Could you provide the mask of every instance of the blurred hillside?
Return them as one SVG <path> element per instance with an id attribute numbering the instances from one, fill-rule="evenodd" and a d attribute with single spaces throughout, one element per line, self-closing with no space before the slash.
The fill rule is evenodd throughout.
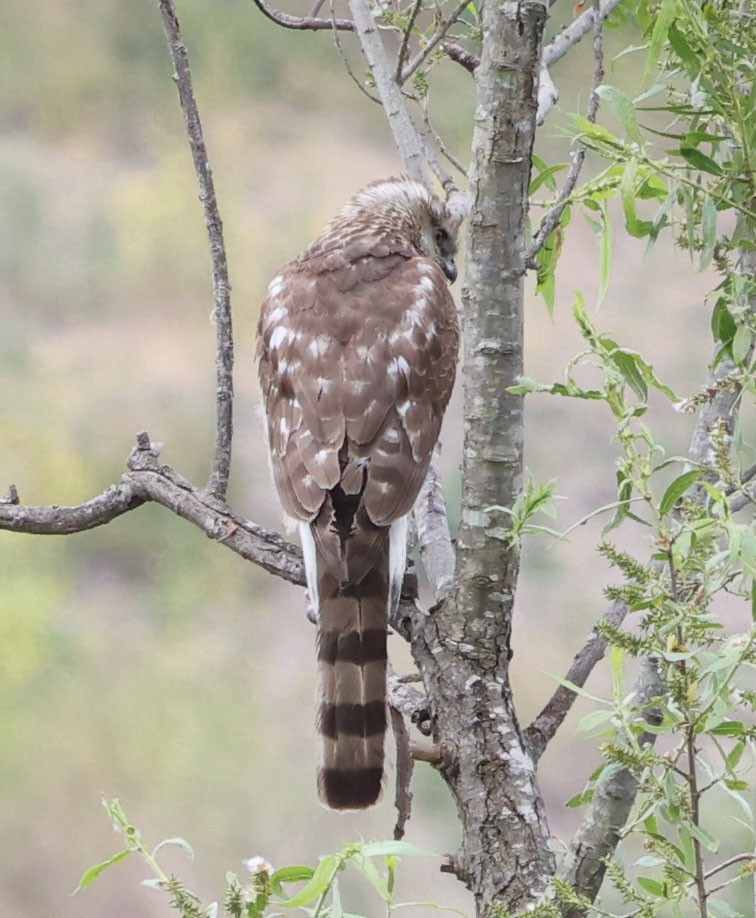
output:
<path id="1" fill-rule="evenodd" d="M 394 815 L 387 801 L 367 817 L 335 816 L 315 803 L 314 636 L 304 617 L 303 591 L 280 584 L 157 507 L 146 507 L 94 532 L 61 539 L 0 534 L 0 915 L 6 918 L 172 915 L 159 894 L 140 887 L 142 865 L 126 861 L 73 900 L 69 896 L 83 870 L 118 848 L 98 800 L 117 795 L 150 842 L 179 834 L 193 842 L 198 861 L 167 853 L 165 863 L 207 899 L 220 895 L 225 869 L 241 870 L 241 859 L 259 853 L 275 864 L 307 862 L 356 838 L 389 837 Z M 199 484 L 208 476 L 213 431 L 214 333 L 208 319 L 212 304 L 204 225 L 155 3 L 33 0 L 0 9 L 0 492 L 14 481 L 25 504 L 78 504 L 118 480 L 138 429 L 165 443 L 164 461 Z M 179 6 L 226 231 L 234 300 L 237 359 L 236 433 L 230 504 L 263 526 L 281 525 L 262 451 L 252 356 L 257 306 L 276 267 L 299 252 L 338 205 L 365 182 L 399 170 L 382 117 L 348 79 L 329 35 L 282 32 L 240 0 L 185 0 Z M 514 675 L 523 721 L 536 713 L 603 607 L 601 590 L 610 575 L 592 549 L 602 521 L 595 521 L 562 545 L 534 539 L 526 547 L 517 619 Z M 683 396 L 705 380 L 707 314 L 701 300 L 711 284 L 664 244 L 649 255 L 618 231 L 612 288 L 598 320 L 628 346 L 640 349 Z M 538 479 L 559 478 L 563 527 L 615 496 L 610 421 L 596 405 L 543 399 L 529 403 L 527 463 Z M 527 374 L 548 381 L 561 377 L 566 360 L 581 346 L 568 314 L 575 288 L 595 297 L 597 252 L 591 231 L 577 217 L 570 231 L 553 322 L 534 297 L 528 307 Z M 541 765 L 555 835 L 565 837 L 580 815 L 561 808 L 594 766 L 589 742 L 571 737 L 574 716 Z M 410 841 L 440 853 L 454 850 L 458 836 L 452 807 L 437 776 L 418 766 Z M 436 119 L 463 157 L 471 123 L 472 82 L 448 64 L 441 69 Z M 431 861 L 402 866 L 403 894 L 470 910 L 466 893 Z M 555 70 L 564 113 L 585 102 L 590 61 L 584 48 Z M 444 432 L 448 496 L 456 515 L 461 422 L 458 396 Z M 564 115 L 555 111 L 542 131 L 541 156 L 565 158 Z M 691 419 L 659 408 L 671 454 L 685 448 Z M 633 81 L 632 61 L 610 79 Z M 393 637 L 392 654 L 406 661 L 406 652 Z"/>

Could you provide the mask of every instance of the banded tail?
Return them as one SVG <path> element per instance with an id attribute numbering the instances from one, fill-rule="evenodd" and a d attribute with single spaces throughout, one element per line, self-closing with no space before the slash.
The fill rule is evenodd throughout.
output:
<path id="1" fill-rule="evenodd" d="M 321 759 L 318 771 L 318 792 L 322 803 L 335 810 L 354 810 L 367 808 L 378 801 L 382 788 L 385 734 L 387 727 L 386 686 L 388 613 L 392 604 L 398 600 L 406 555 L 406 522 L 404 518 L 387 527 L 381 527 L 370 548 L 370 567 L 360 578 L 337 580 L 318 553 L 309 523 L 301 527 L 307 570 L 317 570 L 317 601 L 319 609 L 317 648 L 320 688 L 318 727 L 321 739 Z M 365 561 L 354 566 L 364 569 Z"/>

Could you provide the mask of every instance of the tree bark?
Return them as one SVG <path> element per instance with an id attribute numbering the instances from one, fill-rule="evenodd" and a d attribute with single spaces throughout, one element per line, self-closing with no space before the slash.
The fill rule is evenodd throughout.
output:
<path id="1" fill-rule="evenodd" d="M 491 915 L 496 900 L 512 909 L 522 909 L 538 900 L 555 868 L 541 796 L 535 781 L 535 767 L 525 745 L 515 716 L 508 676 L 512 609 L 520 556 L 502 537 L 510 518 L 496 506 L 510 507 L 521 488 L 523 432 L 522 399 L 506 391 L 522 372 L 524 239 L 545 5 L 532 0 L 484 5 L 481 63 L 477 73 L 478 87 L 471 178 L 473 196 L 464 305 L 465 416 L 464 483 L 461 524 L 457 544 L 457 581 L 451 597 L 427 618 L 414 622 L 413 651 L 428 688 L 435 738 L 445 759 L 440 769 L 454 795 L 463 829 L 463 841 L 452 866 L 474 893 L 478 916 Z"/>

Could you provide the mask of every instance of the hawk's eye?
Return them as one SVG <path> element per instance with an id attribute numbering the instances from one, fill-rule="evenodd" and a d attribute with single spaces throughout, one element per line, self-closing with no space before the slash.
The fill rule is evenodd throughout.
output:
<path id="1" fill-rule="evenodd" d="M 448 233 L 444 229 L 439 227 L 435 231 L 435 241 L 439 248 L 448 241 Z"/>

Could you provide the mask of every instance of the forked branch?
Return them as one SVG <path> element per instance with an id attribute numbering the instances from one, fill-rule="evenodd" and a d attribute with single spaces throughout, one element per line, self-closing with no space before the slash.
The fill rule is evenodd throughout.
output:
<path id="1" fill-rule="evenodd" d="M 221 500 L 225 499 L 230 471 L 233 425 L 233 365 L 234 357 L 229 279 L 222 223 L 217 202 L 211 168 L 209 163 L 197 104 L 193 90 L 186 46 L 183 42 L 173 0 L 158 0 L 169 50 L 174 69 L 174 74 L 199 187 L 199 196 L 203 206 L 210 248 L 215 306 L 213 315 L 216 328 L 216 424 L 215 447 L 211 473 L 207 486 L 208 492 Z"/>

